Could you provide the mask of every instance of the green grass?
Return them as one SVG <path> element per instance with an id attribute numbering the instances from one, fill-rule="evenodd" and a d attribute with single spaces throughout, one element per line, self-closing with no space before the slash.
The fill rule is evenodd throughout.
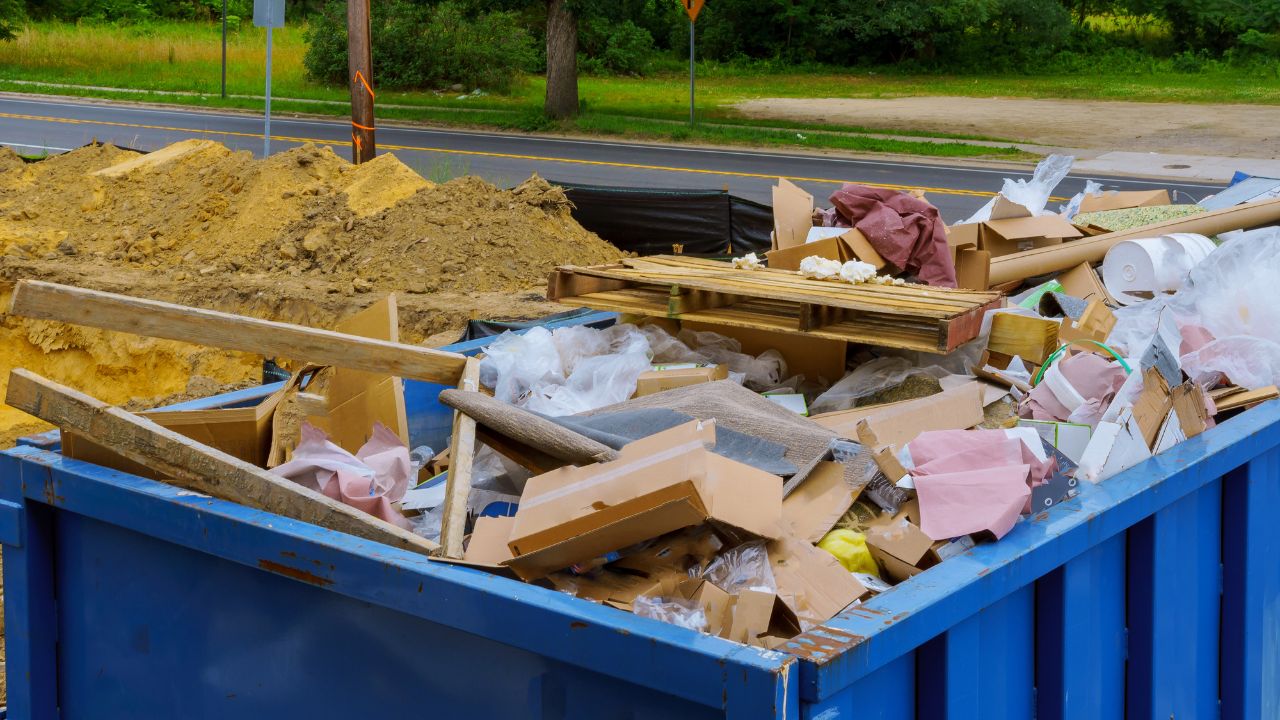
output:
<path id="1" fill-rule="evenodd" d="M 915 137 L 1014 142 L 1009 138 L 744 118 L 733 107 L 740 101 L 767 97 L 878 98 L 913 96 L 990 96 L 1280 104 L 1280 79 L 1242 70 L 1182 74 L 1129 72 L 1058 75 L 903 75 L 868 72 L 776 72 L 710 63 L 699 66 L 698 126 L 688 127 L 687 74 L 670 71 L 647 77 L 582 77 L 579 84 L 585 112 L 572 124 L 554 125 L 540 119 L 543 79 L 534 75 L 520 80 L 510 94 L 459 97 L 459 93 L 378 91 L 379 118 L 530 131 L 562 131 L 639 139 L 964 157 L 987 156 L 1018 158 L 1025 154 L 1008 147 L 931 143 L 909 139 Z M 0 89 L 129 99 L 210 107 L 261 109 L 260 99 L 219 97 L 220 29 L 216 23 L 151 23 L 135 26 L 32 24 L 13 42 L 0 43 Z M 282 112 L 345 115 L 347 89 L 313 82 L 306 77 L 302 61 L 306 50 L 301 27 L 278 29 L 274 35 L 273 107 Z M 232 95 L 262 95 L 264 32 L 246 23 L 229 37 L 228 90 Z M 34 81 L 145 90 L 132 94 L 18 85 L 7 81 Z M 277 98 L 335 101 L 328 105 L 281 100 Z M 894 134 L 904 138 L 869 137 L 866 133 Z M 203 94 L 169 97 L 160 91 Z"/>

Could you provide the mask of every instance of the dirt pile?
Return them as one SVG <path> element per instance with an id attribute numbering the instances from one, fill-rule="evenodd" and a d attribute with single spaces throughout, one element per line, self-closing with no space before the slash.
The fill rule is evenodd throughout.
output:
<path id="1" fill-rule="evenodd" d="M 210 141 L 190 139 L 146 155 L 107 146 L 91 146 L 30 164 L 0 147 L 0 303 L 18 278 L 37 278 L 255 316 L 324 327 L 393 291 L 400 295 L 402 338 L 412 343 L 455 330 L 471 318 L 529 318 L 557 310 L 540 295 L 549 270 L 559 263 L 592 264 L 614 260 L 622 253 L 575 223 L 563 192 L 535 176 L 510 192 L 468 176 L 437 186 L 388 155 L 355 167 L 325 148 L 304 146 L 261 160 Z M 4 316 L 0 320 L 0 390 L 11 367 L 27 367 L 115 403 L 142 406 L 211 388 L 248 382 L 259 375 L 258 357 Z M 33 426 L 25 415 L 0 407 L 0 448 Z"/>

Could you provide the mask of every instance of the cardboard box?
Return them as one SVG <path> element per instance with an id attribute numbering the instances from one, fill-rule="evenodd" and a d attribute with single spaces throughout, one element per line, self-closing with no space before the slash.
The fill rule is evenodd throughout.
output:
<path id="1" fill-rule="evenodd" d="M 855 259 L 875 265 L 879 269 L 887 264 L 862 233 L 852 228 L 816 228 L 812 226 L 814 206 L 813 196 L 784 178 L 772 190 L 774 221 L 773 249 L 765 254 L 770 268 L 797 270 L 802 259 L 814 255 L 843 262 Z"/>
<path id="2" fill-rule="evenodd" d="M 555 571 L 682 528 L 711 521 L 760 537 L 775 539 L 781 532 L 782 484 L 778 477 L 715 454 L 707 449 L 715 444 L 714 421 L 693 421 L 623 446 L 618 460 L 581 467 L 567 466 L 529 479 L 516 514 L 509 545 L 514 556 L 507 564 L 528 581 Z"/>
<path id="3" fill-rule="evenodd" d="M 843 263 L 852 260 L 860 260 L 881 269 L 887 264 L 861 232 L 853 228 L 815 228 L 810 229 L 810 239 L 802 244 L 767 252 L 766 257 L 769 268 L 788 270 L 798 270 L 803 259 L 814 255 Z"/>
<path id="4" fill-rule="evenodd" d="M 1066 294 L 1090 301 L 1096 299 L 1113 306 L 1117 304 L 1113 297 L 1109 294 L 1098 275 L 1089 263 L 1083 263 L 1057 276 L 1057 280 Z"/>
<path id="5" fill-rule="evenodd" d="M 910 565 L 920 566 L 936 542 L 924 533 L 917 525 L 910 522 L 902 512 L 889 520 L 875 523 L 866 528 L 864 533 L 868 547 L 876 548 Z"/>
<path id="6" fill-rule="evenodd" d="M 783 500 L 781 517 L 794 536 L 816 544 L 835 524 L 853 504 L 861 488 L 855 492 L 844 479 L 844 464 L 832 461 L 824 461 L 819 463 L 803 482 Z"/>
<path id="7" fill-rule="evenodd" d="M 1148 191 L 1112 191 L 1095 194 L 1085 195 L 1082 200 L 1079 211 L 1083 213 L 1140 207 L 1170 205 L 1172 201 L 1167 190 L 1161 189 Z"/>
<path id="8" fill-rule="evenodd" d="M 974 248 L 962 248 L 957 251 L 955 258 L 955 265 L 957 277 L 957 284 L 959 288 L 975 290 L 985 290 L 989 287 L 991 252 Z"/>
<path id="9" fill-rule="evenodd" d="M 152 410 L 139 414 L 159 425 L 257 466 L 266 467 L 272 437 L 272 417 L 284 392 L 280 391 L 269 396 L 256 405 L 248 407 L 185 411 Z M 61 454 L 66 457 L 85 461 L 151 479 L 160 479 L 161 475 L 75 433 L 63 431 L 61 435 Z"/>
<path id="10" fill-rule="evenodd" d="M 633 397 L 640 397 L 690 385 L 728 379 L 728 367 L 724 365 L 697 365 L 689 363 L 679 367 L 655 366 L 655 369 L 642 373 L 637 379 L 637 386 Z"/>
<path id="11" fill-rule="evenodd" d="M 475 525 L 462 558 L 470 563 L 500 565 L 513 557 L 508 546 L 508 542 L 514 522 L 514 517 L 495 517 L 481 516 L 476 518 Z"/>
<path id="12" fill-rule="evenodd" d="M 820 377 L 832 383 L 844 377 L 846 373 L 848 343 L 844 341 L 768 331 L 687 321 L 681 321 L 681 328 L 697 331 L 712 331 L 736 340 L 741 344 L 742 352 L 756 356 L 768 350 L 777 350 L 786 362 L 788 375 L 804 374 L 807 379 L 814 380 Z"/>
<path id="13" fill-rule="evenodd" d="M 1011 254 L 1017 252 L 1060 244 L 1065 240 L 1082 237 L 1083 233 L 1060 215 L 1053 214 L 1034 217 L 1015 217 L 987 221 L 981 225 L 979 248 L 988 252 L 994 257 Z"/>

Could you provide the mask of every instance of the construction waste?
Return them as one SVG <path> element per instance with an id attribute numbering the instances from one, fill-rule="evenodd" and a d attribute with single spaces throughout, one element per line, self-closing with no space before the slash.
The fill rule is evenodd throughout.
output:
<path id="1" fill-rule="evenodd" d="M 121 468 L 109 442 L 125 431 L 182 445 L 182 454 L 150 442 L 130 470 L 165 479 L 165 468 L 239 458 L 238 483 L 168 481 L 646 617 L 749 645 L 785 650 L 795 637 L 949 559 L 1027 529 L 1027 518 L 1071 500 L 1086 483 L 1101 483 L 1280 394 L 1280 226 L 1280 200 L 1242 203 L 1120 230 L 1074 222 L 1081 214 L 1168 206 L 1167 193 L 1107 194 L 1092 186 L 1057 213 L 1046 206 L 1071 159 L 1050 157 L 1030 181 L 1011 181 L 969 222 L 946 228 L 923 197 L 842 187 L 831 227 L 796 186 L 779 184 L 774 248 L 766 257 L 724 262 L 664 256 L 555 268 L 549 296 L 565 304 L 619 312 L 614 320 L 504 333 L 478 359 L 399 344 L 395 295 L 333 324 L 339 335 L 226 315 L 214 320 L 239 329 L 231 338 L 200 332 L 201 311 L 42 283 L 20 282 L 13 293 L 15 314 L 121 330 L 120 307 L 154 319 L 167 339 L 247 350 L 274 347 L 282 333 L 306 340 L 311 362 L 253 412 L 208 411 L 199 418 L 111 415 L 122 426 L 111 433 L 56 408 L 89 401 L 22 371 L 10 382 L 10 400 L 63 426 L 73 456 Z M 440 403 L 456 411 L 449 448 L 412 447 L 401 378 L 443 383 Z M 270 247 L 306 247 L 309 230 L 289 220 Z M 307 272 L 325 276 L 325 256 L 312 249 Z"/>
<path id="2" fill-rule="evenodd" d="M 564 193 L 535 176 L 512 190 L 500 190 L 473 176 L 438 184 L 427 181 L 388 153 L 357 167 L 327 149 L 306 144 L 261 160 L 208 140 L 186 140 L 147 154 L 96 144 L 30 163 L 0 147 L 0 302 L 6 303 L 15 279 L 35 278 L 327 328 L 391 290 L 401 292 L 399 307 L 405 342 L 417 343 L 444 332 L 449 338 L 472 317 L 524 319 L 555 312 L 540 296 L 548 272 L 557 265 L 607 263 L 622 254 L 572 220 Z M 0 389 L 10 368 L 26 367 L 89 390 L 108 401 L 139 409 L 262 381 L 259 357 L 5 316 L 0 326 Z M 39 426 L 7 407 L 0 407 L 0 448 Z"/>

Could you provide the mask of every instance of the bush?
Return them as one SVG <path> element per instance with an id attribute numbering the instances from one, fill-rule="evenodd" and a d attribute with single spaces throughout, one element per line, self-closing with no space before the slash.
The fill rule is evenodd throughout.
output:
<path id="1" fill-rule="evenodd" d="M 614 22 L 607 18 L 590 16 L 580 22 L 579 43 L 579 60 L 582 71 L 589 74 L 605 74 L 642 75 L 649 71 L 655 54 L 654 39 L 648 31 L 630 20 Z"/>
<path id="2" fill-rule="evenodd" d="M 510 12 L 492 12 L 469 16 L 456 4 L 449 2 L 426 6 L 405 0 L 388 0 L 374 5 L 371 22 L 375 82 L 383 88 L 443 88 L 454 84 L 503 92 L 510 90 L 517 77 L 535 62 L 535 53 L 531 36 Z M 307 48 L 304 64 L 310 77 L 323 82 L 346 83 L 348 71 L 345 3 L 334 0 L 309 25 L 306 32 Z"/>

